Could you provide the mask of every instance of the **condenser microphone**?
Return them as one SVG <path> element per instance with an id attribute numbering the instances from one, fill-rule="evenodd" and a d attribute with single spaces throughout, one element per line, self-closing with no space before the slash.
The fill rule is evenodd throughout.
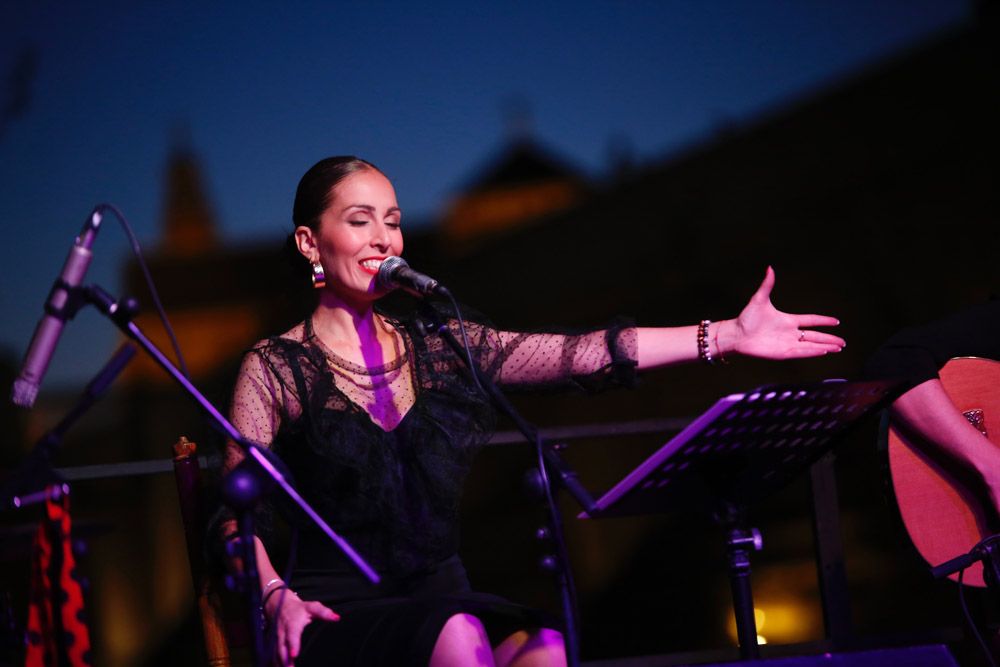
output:
<path id="1" fill-rule="evenodd" d="M 44 307 L 45 312 L 37 326 L 25 357 L 20 374 L 14 382 L 11 394 L 12 401 L 20 407 L 31 407 L 36 399 L 40 385 L 51 360 L 65 324 L 74 314 L 74 306 L 71 302 L 71 296 L 80 287 L 92 258 L 91 248 L 96 237 L 102 218 L 101 208 L 96 208 L 89 217 L 71 249 L 59 277 L 54 282 Z"/>
<path id="2" fill-rule="evenodd" d="M 400 288 L 416 296 L 420 297 L 432 294 L 448 295 L 448 290 L 431 277 L 411 269 L 406 261 L 397 256 L 390 256 L 383 260 L 379 268 L 376 278 L 377 285 L 381 290 L 388 291 L 396 288 Z"/>

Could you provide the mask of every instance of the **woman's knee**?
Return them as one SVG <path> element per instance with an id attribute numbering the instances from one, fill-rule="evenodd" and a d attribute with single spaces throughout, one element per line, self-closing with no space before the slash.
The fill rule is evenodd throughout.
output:
<path id="1" fill-rule="evenodd" d="M 566 663 L 564 638 L 559 631 L 548 628 L 541 628 L 530 631 L 520 631 L 505 639 L 494 651 L 495 662 L 500 667 L 564 667 Z"/>
<path id="2" fill-rule="evenodd" d="M 458 667 L 462 666 L 479 667 L 493 667 L 494 663 L 489 638 L 480 620 L 472 615 L 460 613 L 449 617 L 443 626 L 435 644 L 430 663 L 431 667 Z"/>

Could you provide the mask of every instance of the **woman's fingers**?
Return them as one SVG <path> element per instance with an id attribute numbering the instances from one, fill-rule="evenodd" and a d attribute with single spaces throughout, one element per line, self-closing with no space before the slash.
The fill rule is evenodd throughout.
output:
<path id="1" fill-rule="evenodd" d="M 335 622 L 340 620 L 340 616 L 332 610 L 318 602 L 312 601 L 306 603 L 306 609 L 313 618 L 331 622 Z"/>
<path id="2" fill-rule="evenodd" d="M 799 342 L 805 344 L 820 344 L 838 347 L 838 351 L 846 346 L 846 341 L 840 337 L 830 333 L 811 330 L 802 330 L 799 335 Z"/>
<path id="3" fill-rule="evenodd" d="M 300 641 L 302 630 L 304 629 L 304 625 L 299 625 L 297 624 L 293 631 L 288 634 L 287 641 L 287 665 L 293 665 L 295 660 L 298 656 L 300 645 Z"/>
<path id="4" fill-rule="evenodd" d="M 833 317 L 815 314 L 794 315 L 796 323 L 799 328 L 805 328 L 823 326 L 837 326 L 840 324 L 839 320 Z"/>
<path id="5" fill-rule="evenodd" d="M 789 348 L 786 358 L 804 358 L 820 356 L 833 353 L 838 353 L 843 349 L 839 346 L 834 344 L 810 343 L 804 342 Z"/>
<path id="6" fill-rule="evenodd" d="M 278 620 L 277 635 L 277 650 L 278 664 L 282 667 L 292 667 L 298 651 L 298 639 L 305 624 L 300 620 L 302 617 L 309 618 L 299 610 L 292 609 L 293 604 L 282 610 Z"/>
<path id="7" fill-rule="evenodd" d="M 287 616 L 283 615 L 278 631 L 278 658 L 282 667 L 291 667 L 299 654 L 301 646 L 301 636 L 306 626 L 315 619 L 331 622 L 339 621 L 340 617 L 337 613 L 318 602 L 311 601 L 298 604 L 299 608 L 291 611 Z"/>
<path id="8" fill-rule="evenodd" d="M 305 627 L 312 619 L 312 615 L 307 613 L 296 614 L 289 624 L 285 642 L 286 658 L 286 665 L 293 665 L 299 653 L 302 633 Z"/>
<path id="9" fill-rule="evenodd" d="M 770 295 L 775 283 L 775 275 L 772 267 L 768 266 L 765 272 L 764 279 L 754 294 L 751 298 L 751 301 L 764 302 L 768 301 L 770 299 Z"/>
<path id="10" fill-rule="evenodd" d="M 289 659 L 289 655 L 287 643 L 286 643 L 288 634 L 285 630 L 283 624 L 278 627 L 277 645 L 278 657 L 278 662 L 281 667 L 288 667 L 292 664 Z"/>

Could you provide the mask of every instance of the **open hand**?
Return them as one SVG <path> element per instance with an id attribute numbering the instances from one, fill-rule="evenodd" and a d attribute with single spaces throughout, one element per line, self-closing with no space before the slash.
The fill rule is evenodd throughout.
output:
<path id="1" fill-rule="evenodd" d="M 775 273 L 769 265 L 761 284 L 737 318 L 720 323 L 718 335 L 718 346 L 720 350 L 755 357 L 770 359 L 787 359 L 813 357 L 841 351 L 847 343 L 839 336 L 811 329 L 818 326 L 836 326 L 840 322 L 834 317 L 811 314 L 791 314 L 778 311 L 771 302 L 770 295 L 775 283 Z"/>
<path id="2" fill-rule="evenodd" d="M 291 590 L 285 589 L 270 596 L 265 612 L 270 622 L 276 625 L 276 664 L 282 667 L 292 667 L 299 653 L 302 632 L 308 624 L 315 620 L 333 622 L 341 619 L 337 613 L 316 601 L 303 601 Z"/>

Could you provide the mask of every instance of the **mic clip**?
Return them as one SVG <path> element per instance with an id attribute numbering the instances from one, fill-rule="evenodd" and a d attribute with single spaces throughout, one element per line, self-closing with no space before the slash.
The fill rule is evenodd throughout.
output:
<path id="1" fill-rule="evenodd" d="M 87 300 L 84 294 L 84 288 L 72 286 L 61 277 L 54 281 L 43 308 L 45 313 L 59 319 L 64 322 L 73 319 L 82 306 L 86 304 Z M 54 305 L 59 299 L 61 290 L 66 295 L 61 306 Z"/>
<path id="2" fill-rule="evenodd" d="M 440 334 L 446 330 L 447 326 L 442 319 L 440 313 L 429 303 L 425 299 L 418 302 L 417 311 L 413 321 L 415 327 L 420 335 L 425 338 L 430 335 Z"/>
<path id="3" fill-rule="evenodd" d="M 128 325 L 139 312 L 139 304 L 137 300 L 131 297 L 127 297 L 117 300 L 98 285 L 91 285 L 81 290 L 87 302 L 93 305 L 103 314 L 120 326 Z"/>

